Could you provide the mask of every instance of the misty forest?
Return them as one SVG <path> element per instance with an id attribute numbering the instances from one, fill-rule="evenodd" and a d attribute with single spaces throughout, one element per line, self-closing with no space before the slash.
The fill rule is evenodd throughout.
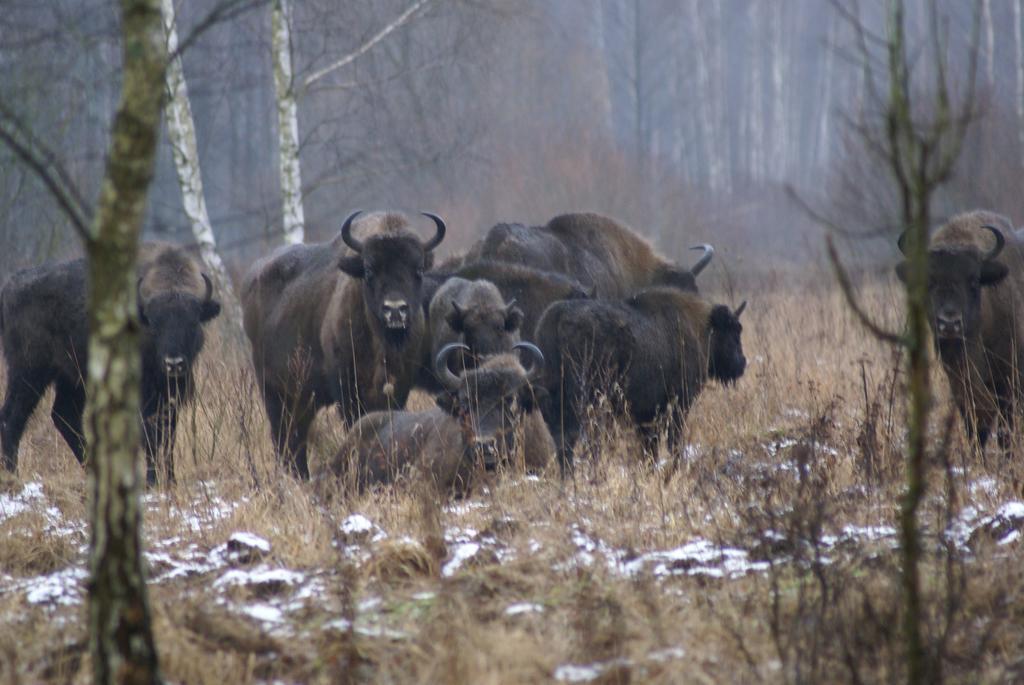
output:
<path id="1" fill-rule="evenodd" d="M 1024 680 L 1024 228 L 1024 0 L 0 0 L 0 683 L 1004 683 Z"/>

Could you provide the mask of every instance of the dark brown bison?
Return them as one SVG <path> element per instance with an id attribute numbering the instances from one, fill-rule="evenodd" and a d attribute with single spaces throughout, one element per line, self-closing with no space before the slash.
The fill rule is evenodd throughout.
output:
<path id="1" fill-rule="evenodd" d="M 84 373 L 87 357 L 88 328 L 86 296 L 87 267 L 84 258 L 25 270 L 13 276 L 0 293 L 0 324 L 8 370 L 6 399 L 0 412 L 0 431 L 5 467 L 12 471 L 17 468 L 18 446 L 26 424 L 46 389 L 53 384 L 56 393 L 50 417 L 80 463 L 85 460 L 82 423 L 85 400 Z M 166 452 L 168 477 L 173 480 L 174 472 L 170 455 L 174 440 L 178 408 L 191 399 L 193 388 L 193 365 L 204 344 L 203 324 L 220 314 L 220 305 L 212 296 L 212 283 L 195 260 L 181 248 L 165 244 L 145 244 L 140 247 L 138 270 L 139 319 L 142 325 L 141 352 L 142 370 L 141 405 L 147 462 L 147 482 L 154 483 L 157 475 L 156 453 Z"/>
<path id="2" fill-rule="evenodd" d="M 457 351 L 451 359 L 455 369 L 474 365 L 471 359 L 510 351 L 519 338 L 523 313 L 512 301 L 506 302 L 498 288 L 486 279 L 468 280 L 458 277 L 452 277 L 444 282 L 432 298 L 428 312 L 429 345 L 424 346 L 429 360 L 435 360 L 442 347 L 455 342 L 463 342 L 471 352 L 464 355 Z M 433 364 L 429 364 L 429 370 L 419 382 L 428 390 L 437 391 L 443 389 L 434 373 Z"/>
<path id="3" fill-rule="evenodd" d="M 443 240 L 446 224 L 437 216 L 425 213 L 436 225 L 435 235 L 424 243 L 409 230 L 407 218 L 397 213 L 367 215 L 358 222 L 361 238 L 353 236 L 353 224 L 360 211 L 347 218 L 336 239 L 320 244 L 286 246 L 253 265 L 243 284 L 242 297 L 245 330 L 252 344 L 254 365 L 279 456 L 288 454 L 290 467 L 302 478 L 308 478 L 307 434 L 318 409 L 336 403 L 345 421 L 351 424 L 367 411 L 403 406 L 417 372 L 426 328 L 420 300 L 424 272 L 432 266 L 433 251 Z"/>
<path id="4" fill-rule="evenodd" d="M 709 377 L 730 384 L 743 374 L 746 363 L 741 344 L 742 327 L 739 321 L 745 302 L 734 312 L 723 305 L 713 305 L 699 296 L 669 287 L 643 289 L 628 299 L 616 301 L 580 300 L 555 303 L 545 311 L 537 328 L 537 342 L 548 361 L 543 384 L 548 396 L 543 405 L 545 418 L 559 446 L 559 457 L 563 472 L 572 466 L 572 449 L 579 435 L 583 409 L 601 393 L 616 386 L 652 452 L 657 449 L 657 431 L 652 422 L 661 416 L 668 416 L 669 450 L 676 449 L 682 419 Z"/>
<path id="5" fill-rule="evenodd" d="M 543 312 L 552 303 L 561 300 L 585 299 L 593 296 L 593 289 L 585 287 L 574 279 L 561 273 L 545 271 L 521 264 L 484 260 L 464 263 L 454 272 L 456 276 L 467 279 L 486 279 L 495 284 L 507 301 L 513 301 L 522 312 L 520 330 L 527 338 L 532 335 Z"/>
<path id="6" fill-rule="evenodd" d="M 570 276 L 602 298 L 622 298 L 644 287 L 664 285 L 675 287 L 688 292 L 697 292 L 696 277 L 710 263 L 714 251 L 708 244 L 694 247 L 704 252 L 703 256 L 689 269 L 676 265 L 657 254 L 649 243 L 630 228 L 608 217 L 591 213 L 573 213 L 555 217 L 544 226 L 528 227 L 518 224 L 497 224 L 467 253 L 466 262 L 490 260 L 524 264 L 540 270 L 565 274 Z"/>
<path id="7" fill-rule="evenodd" d="M 1024 264 L 1022 260 L 1022 243 L 1007 218 L 993 212 L 977 210 L 954 216 L 931 236 L 928 249 L 928 303 L 933 336 L 955 400 L 969 432 L 983 448 L 998 416 L 1005 428 L 999 431 L 1000 444 L 1006 448 L 1014 423 L 1014 405 L 1019 407 L 1024 359 Z M 907 264 L 903 261 L 895 268 L 899 277 L 906 280 Z M 899 248 L 905 248 L 902 235 Z"/>
<path id="8" fill-rule="evenodd" d="M 531 382 L 543 369 L 543 356 L 538 348 L 529 343 L 521 342 L 514 346 L 533 358 L 532 367 L 527 371 L 513 353 L 493 355 L 457 376 L 450 371 L 450 355 L 466 348 L 462 343 L 450 343 L 440 351 L 435 362 L 438 377 L 442 379 L 445 391 L 438 399 L 438 408 L 422 412 L 372 412 L 355 424 L 338 453 L 322 467 L 317 475 L 318 489 L 327 495 L 339 482 L 353 484 L 359 488 L 394 482 L 402 473 L 417 468 L 421 476 L 431 479 L 443 491 L 462 495 L 469 489 L 475 470 L 493 471 L 521 453 L 525 468 L 534 472 L 546 466 L 554 452 L 554 443 L 538 410 Z"/>

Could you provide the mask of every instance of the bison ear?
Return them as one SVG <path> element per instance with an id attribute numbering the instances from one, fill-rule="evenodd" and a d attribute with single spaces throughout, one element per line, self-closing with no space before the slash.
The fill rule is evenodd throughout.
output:
<path id="1" fill-rule="evenodd" d="M 981 285 L 986 286 L 994 286 L 1000 283 L 1008 274 L 1008 267 L 1003 263 L 992 260 L 986 260 L 982 262 L 980 280 Z"/>
<path id="2" fill-rule="evenodd" d="M 520 328 L 523 322 L 524 316 L 524 311 L 513 305 L 506 309 L 504 328 L 506 332 L 512 333 Z"/>
<path id="3" fill-rule="evenodd" d="M 906 261 L 901 261 L 896 265 L 895 270 L 897 276 L 902 283 L 906 283 L 908 274 L 907 275 L 907 270 L 908 266 Z"/>
<path id="4" fill-rule="evenodd" d="M 363 258 L 358 254 L 340 257 L 338 261 L 338 268 L 344 273 L 354 278 L 360 279 L 364 277 L 365 272 Z"/>
<path id="5" fill-rule="evenodd" d="M 200 321 L 203 323 L 207 322 L 217 317 L 221 311 L 221 305 L 218 300 L 211 299 L 203 302 L 200 311 Z"/>
<path id="6" fill-rule="evenodd" d="M 452 416 L 458 416 L 459 407 L 459 403 L 457 395 L 447 392 L 443 392 L 435 397 L 435 403 L 444 412 Z"/>

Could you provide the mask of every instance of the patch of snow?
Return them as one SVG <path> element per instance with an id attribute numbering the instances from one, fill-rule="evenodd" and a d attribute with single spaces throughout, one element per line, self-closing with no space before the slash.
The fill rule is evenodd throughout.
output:
<path id="1" fill-rule="evenodd" d="M 428 601 L 433 599 L 436 597 L 436 593 L 428 591 L 424 591 L 422 592 L 418 592 L 412 595 L 412 599 L 419 601 Z"/>
<path id="2" fill-rule="evenodd" d="M 263 538 L 251 533 L 240 531 L 232 534 L 228 539 L 228 547 L 236 546 L 248 548 L 267 554 L 271 551 L 271 546 L 269 542 Z"/>
<path id="3" fill-rule="evenodd" d="M 445 577 L 450 577 L 460 569 L 464 564 L 467 561 L 477 554 L 481 548 L 479 543 L 471 542 L 463 542 L 455 545 L 452 550 L 449 559 L 444 565 L 442 569 L 442 575 Z"/>
<path id="4" fill-rule="evenodd" d="M 79 604 L 83 598 L 83 590 L 82 583 L 89 575 L 83 567 L 71 567 L 46 575 L 31 579 L 22 584 L 21 588 L 27 590 L 26 601 L 33 605 L 50 604 L 69 606 Z"/>
<path id="5" fill-rule="evenodd" d="M 554 672 L 553 676 L 557 681 L 575 683 L 588 682 L 593 680 L 600 676 L 604 669 L 601 665 L 584 665 L 566 664 L 557 667 Z"/>
<path id="6" fill-rule="evenodd" d="M 241 607 L 241 612 L 263 623 L 278 624 L 282 622 L 284 618 L 283 612 L 278 608 L 268 604 L 262 603 L 247 605 Z"/>
<path id="7" fill-rule="evenodd" d="M 544 610 L 543 606 L 539 604 L 527 602 L 521 602 L 510 605 L 505 609 L 504 614 L 510 616 L 533 613 L 542 613 Z"/>
<path id="8" fill-rule="evenodd" d="M 219 588 L 239 586 L 268 587 L 291 586 L 301 584 L 305 578 L 304 574 L 283 568 L 274 569 L 264 567 L 252 570 L 233 569 L 226 572 L 214 582 L 213 587 Z"/>

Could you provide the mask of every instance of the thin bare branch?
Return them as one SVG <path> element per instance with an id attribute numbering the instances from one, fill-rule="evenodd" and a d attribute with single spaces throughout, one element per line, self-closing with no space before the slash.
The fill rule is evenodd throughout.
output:
<path id="1" fill-rule="evenodd" d="M 857 299 L 848 275 L 839 258 L 832 236 L 827 235 L 826 242 L 829 259 L 847 304 L 857 317 L 861 324 L 873 335 L 881 341 L 896 345 L 906 346 L 907 342 L 904 336 L 889 331 L 874 321 L 861 305 Z"/>
<path id="2" fill-rule="evenodd" d="M 168 56 L 168 63 L 179 57 L 207 31 L 219 24 L 235 18 L 255 8 L 268 3 L 270 0 L 222 0 L 205 16 L 195 26 L 178 44 L 176 49 Z"/>
<path id="3" fill-rule="evenodd" d="M 0 103 L 0 139 L 40 180 L 55 200 L 83 241 L 87 243 L 91 240 L 91 213 L 74 183 L 55 155 L 33 135 L 7 107 Z"/>
<path id="4" fill-rule="evenodd" d="M 354 51 L 308 76 L 303 82 L 302 87 L 303 92 L 314 83 L 325 76 L 353 62 L 371 49 L 394 31 L 402 26 L 429 4 L 433 0 L 416 0 L 402 13 Z"/>

